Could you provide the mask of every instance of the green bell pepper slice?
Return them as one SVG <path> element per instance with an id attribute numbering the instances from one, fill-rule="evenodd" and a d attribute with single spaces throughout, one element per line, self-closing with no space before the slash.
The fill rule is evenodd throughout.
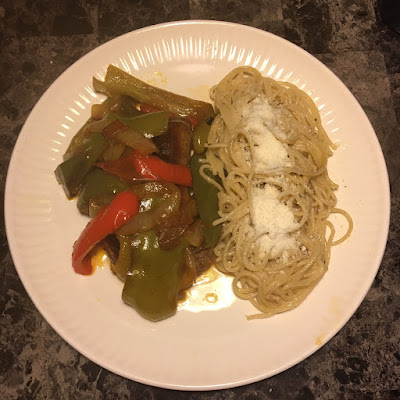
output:
<path id="1" fill-rule="evenodd" d="M 117 235 L 120 247 L 118 258 L 116 262 L 112 267 L 112 269 L 117 275 L 121 280 L 125 282 L 128 271 L 131 265 L 131 244 L 133 235 Z M 165 199 L 161 198 L 153 198 L 151 197 L 142 199 L 139 206 L 139 212 L 143 212 L 151 210 L 159 204 Z"/>
<path id="2" fill-rule="evenodd" d="M 91 116 L 73 137 L 63 157 L 64 160 L 67 160 L 77 154 L 81 153 L 81 147 L 84 141 L 91 133 L 87 131 L 87 126 L 95 121 Z M 112 100 L 109 96 L 100 104 L 106 107 L 108 107 Z M 101 133 L 99 131 L 95 133 Z"/>
<path id="3" fill-rule="evenodd" d="M 120 248 L 117 261 L 112 267 L 113 272 L 125 283 L 129 269 L 131 265 L 131 247 L 132 237 L 130 236 L 116 235 L 120 245 Z"/>
<path id="4" fill-rule="evenodd" d="M 136 309 L 141 316 L 152 321 L 158 321 L 176 314 L 178 296 L 181 287 L 181 283 L 184 269 L 184 252 L 187 245 L 183 239 L 177 247 L 171 250 L 164 250 L 160 248 L 157 237 L 154 231 L 150 231 L 133 235 L 133 239 L 131 243 L 131 263 L 126 278 L 122 296 L 123 301 Z"/>
<path id="5" fill-rule="evenodd" d="M 192 155 L 189 165 L 191 170 L 193 183 L 193 190 L 197 202 L 200 218 L 202 222 L 204 235 L 204 240 L 201 246 L 203 249 L 215 246 L 218 242 L 222 233 L 222 225 L 213 225 L 214 221 L 219 218 L 218 209 L 219 211 L 218 198 L 218 189 L 213 185 L 204 179 L 200 174 L 199 170 L 202 165 L 199 160 L 205 156 L 194 154 Z M 212 174 L 210 170 L 206 169 L 204 173 L 211 178 L 219 182 L 218 178 Z"/>
<path id="6" fill-rule="evenodd" d="M 194 153 L 199 154 L 203 153 L 206 149 L 204 144 L 208 142 L 208 137 L 210 129 L 210 124 L 209 126 L 208 120 L 202 120 L 196 127 L 193 132 L 193 142 L 192 146 L 193 146 Z"/>
<path id="7" fill-rule="evenodd" d="M 61 184 L 68 198 L 71 198 L 77 194 L 82 183 L 85 177 L 94 164 L 106 148 L 106 139 L 99 133 L 94 133 L 87 137 L 83 142 L 81 152 L 63 162 L 56 168 L 55 173 L 57 181 Z"/>
<path id="8" fill-rule="evenodd" d="M 82 144 L 86 138 L 94 132 L 99 133 L 110 124 L 116 120 L 119 120 L 128 126 L 142 133 L 147 138 L 152 138 L 166 133 L 168 129 L 169 112 L 161 111 L 146 113 L 139 113 L 139 115 L 129 116 L 129 117 L 114 113 L 109 113 L 100 120 L 95 121 L 91 117 L 72 139 L 68 148 L 64 156 L 64 160 L 66 160 L 81 152 Z"/>
<path id="9" fill-rule="evenodd" d="M 80 212 L 84 214 L 89 214 L 89 204 L 90 200 L 106 195 L 116 194 L 129 189 L 129 185 L 123 182 L 116 176 L 109 174 L 98 168 L 95 168 L 87 175 L 78 196 L 77 205 Z"/>
<path id="10" fill-rule="evenodd" d="M 105 194 L 107 195 L 102 195 L 98 197 L 93 198 L 89 200 L 89 214 L 90 218 L 94 218 L 98 213 L 100 210 L 111 204 L 112 200 L 115 198 L 115 194 Z"/>
<path id="11" fill-rule="evenodd" d="M 102 131 L 106 127 L 116 120 L 123 122 L 126 125 L 142 133 L 146 138 L 152 138 L 166 133 L 168 129 L 169 112 L 164 111 L 155 111 L 157 112 L 143 113 L 130 117 L 126 117 L 116 113 L 109 113 L 102 119 L 94 123 L 93 128 Z"/>
<path id="12" fill-rule="evenodd" d="M 165 111 L 155 112 L 147 113 L 132 117 L 122 117 L 115 114 L 111 114 L 110 116 L 114 117 L 114 116 L 126 125 L 142 133 L 146 138 L 152 138 L 166 133 L 168 129 L 168 125 L 169 113 Z"/>

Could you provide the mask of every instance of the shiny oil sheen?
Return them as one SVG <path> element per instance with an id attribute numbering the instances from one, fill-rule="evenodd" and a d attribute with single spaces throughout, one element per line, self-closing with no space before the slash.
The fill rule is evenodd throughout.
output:
<path id="1" fill-rule="evenodd" d="M 178 302 L 177 310 L 184 310 L 197 313 L 204 311 L 217 310 L 229 307 L 234 302 L 236 298 L 232 290 L 232 278 L 220 272 L 214 264 L 210 268 L 198 277 L 192 287 L 186 290 L 185 297 Z M 111 262 L 106 252 L 98 245 L 93 251 L 91 262 L 94 269 L 111 269 Z"/>

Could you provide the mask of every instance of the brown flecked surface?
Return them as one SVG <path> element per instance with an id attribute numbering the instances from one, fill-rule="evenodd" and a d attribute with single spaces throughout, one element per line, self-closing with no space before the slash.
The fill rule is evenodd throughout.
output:
<path id="1" fill-rule="evenodd" d="M 213 392 L 186 393 L 155 388 L 133 382 L 109 372 L 82 356 L 59 337 L 38 312 L 26 292 L 16 272 L 7 244 L 2 213 L 0 243 L 0 400 L 26 400 L 34 399 L 65 400 L 139 399 L 244 400 L 382 399 L 387 400 L 400 398 L 400 112 L 400 35 L 382 22 L 376 0 L 217 0 L 154 1 L 126 0 L 121 1 L 71 0 L 3 0 L 0 4 L 0 186 L 3 195 L 8 165 L 16 139 L 32 108 L 44 92 L 60 74 L 78 59 L 102 43 L 124 33 L 152 24 L 176 20 L 195 19 L 225 20 L 256 27 L 286 38 L 314 55 L 343 80 L 362 106 L 370 119 L 383 149 L 389 171 L 392 195 L 392 213 L 388 243 L 379 272 L 367 296 L 353 317 L 333 339 L 306 360 L 277 376 L 243 387 Z"/>

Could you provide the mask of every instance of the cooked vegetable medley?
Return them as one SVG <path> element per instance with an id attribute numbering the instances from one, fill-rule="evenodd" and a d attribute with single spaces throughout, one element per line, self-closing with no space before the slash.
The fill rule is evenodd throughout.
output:
<path id="1" fill-rule="evenodd" d="M 221 236 L 221 227 L 212 225 L 218 217 L 217 188 L 203 178 L 199 171 L 210 125 L 214 114 L 211 104 L 183 97 L 149 85 L 110 64 L 104 82 L 93 78 L 94 89 L 107 95 L 105 102 L 92 106 L 91 117 L 72 139 L 62 162 L 54 172 L 69 199 L 77 197 L 77 207 L 82 214 L 88 215 L 91 219 L 73 246 L 72 265 L 77 274 L 92 275 L 91 252 L 97 246 L 102 246 L 112 260 L 112 270 L 124 283 L 122 299 L 149 320 L 157 321 L 173 315 L 176 311 L 178 300 L 193 283 L 196 277 L 213 263 L 213 248 Z"/>

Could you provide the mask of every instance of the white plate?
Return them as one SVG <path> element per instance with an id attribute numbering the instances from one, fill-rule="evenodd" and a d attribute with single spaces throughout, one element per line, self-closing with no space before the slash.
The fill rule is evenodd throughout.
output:
<path id="1" fill-rule="evenodd" d="M 86 55 L 61 75 L 40 99 L 26 122 L 15 147 L 8 173 L 5 202 L 6 226 L 10 248 L 19 276 L 37 308 L 56 331 L 77 350 L 101 366 L 130 379 L 155 386 L 187 390 L 201 390 L 234 387 L 266 378 L 286 369 L 310 355 L 337 333 L 353 314 L 365 296 L 378 270 L 386 243 L 389 220 L 389 194 L 387 170 L 377 138 L 361 107 L 339 79 L 316 59 L 298 47 L 274 35 L 248 27 L 224 22 L 186 21 L 153 26 L 124 35 L 105 44 Z M 238 300 L 216 288 L 220 300 L 214 305 L 203 300 L 205 292 L 198 298 L 203 307 L 187 307 L 175 316 L 159 323 L 152 323 L 143 319 L 121 301 L 121 284 L 107 269 L 98 271 L 90 278 L 75 274 L 71 266 L 71 246 L 87 222 L 85 217 L 80 216 L 73 201 L 67 201 L 53 174 L 72 136 L 90 115 L 90 105 L 100 100 L 91 90 L 91 77 L 95 75 L 102 78 L 109 63 L 116 64 L 148 82 L 184 95 L 206 99 L 208 88 L 219 81 L 227 72 L 239 65 L 252 65 L 273 78 L 294 83 L 311 95 L 320 109 L 324 124 L 331 138 L 340 145 L 329 165 L 331 176 L 340 184 L 339 205 L 351 213 L 356 226 L 350 240 L 332 250 L 332 259 L 328 273 L 302 305 L 293 311 L 264 320 L 247 321 L 245 315 L 254 311 L 248 302 Z"/>

